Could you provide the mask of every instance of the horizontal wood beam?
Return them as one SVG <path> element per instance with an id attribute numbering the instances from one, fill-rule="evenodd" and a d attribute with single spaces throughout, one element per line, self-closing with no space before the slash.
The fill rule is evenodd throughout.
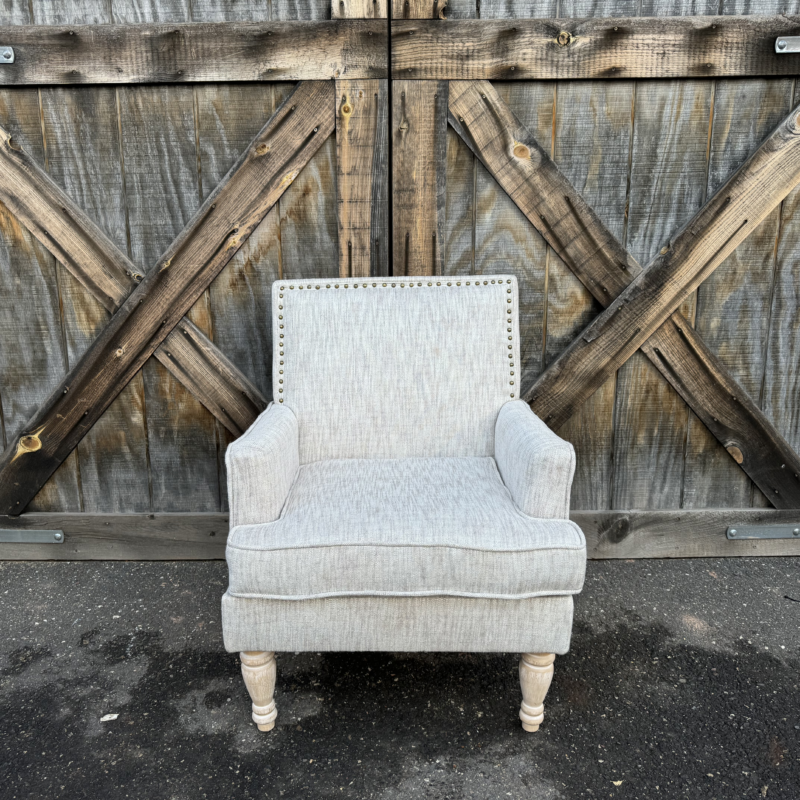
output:
<path id="1" fill-rule="evenodd" d="M 14 48 L 15 63 L 0 65 L 0 85 L 107 84 L 321 80 L 388 77 L 387 50 L 387 24 L 380 20 L 332 20 L 256 23 L 216 23 L 54 26 L 4 26 L 2 44 Z"/>
<path id="2" fill-rule="evenodd" d="M 223 513 L 92 514 L 86 513 L 47 513 L 35 512 L 16 517 L 0 517 L 0 530 L 62 530 L 66 536 L 63 544 L 40 544 L 0 543 L 0 560 L 199 560 L 224 559 L 229 523 L 228 515 Z M 728 526 L 758 524 L 800 524 L 799 512 L 747 508 L 731 509 L 604 511 L 573 511 L 570 517 L 585 531 L 589 559 L 770 556 L 800 556 L 800 540 L 789 539 L 729 541 L 725 534 Z"/>
<path id="3" fill-rule="evenodd" d="M 489 82 L 450 82 L 450 123 L 524 214 L 602 306 L 607 307 L 643 270 L 608 230 L 526 128 L 522 126 Z M 751 479 L 778 508 L 800 508 L 800 458 L 714 354 L 677 310 L 641 348 Z M 534 410 L 555 428 L 564 422 L 549 410 L 551 398 L 524 387 L 522 391 Z"/>
<path id="4" fill-rule="evenodd" d="M 727 16 L 473 20 L 397 20 L 392 23 L 392 74 L 394 78 L 442 80 L 557 80 L 763 76 L 795 76 L 800 68 L 800 55 L 775 54 L 775 41 L 778 36 L 800 35 L 800 16 Z"/>
<path id="5" fill-rule="evenodd" d="M 25 153 L 8 133 L 0 127 L 0 200 L 76 279 L 112 314 L 117 310 L 144 275 L 133 263 L 88 216 L 52 179 L 29 154 Z M 235 435 L 243 433 L 267 405 L 267 401 L 257 388 L 188 318 L 184 318 L 155 351 L 155 357 L 179 380 Z"/>
<path id="6" fill-rule="evenodd" d="M 334 129 L 334 84 L 330 82 L 303 82 L 285 100 L 161 258 L 131 294 L 70 372 L 0 457 L 0 514 L 19 514 L 59 466 L 226 265 Z"/>

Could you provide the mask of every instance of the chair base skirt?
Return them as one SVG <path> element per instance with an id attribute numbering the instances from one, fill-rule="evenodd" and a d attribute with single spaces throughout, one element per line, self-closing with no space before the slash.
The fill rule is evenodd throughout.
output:
<path id="1" fill-rule="evenodd" d="M 279 651 L 510 652 L 564 654 L 569 650 L 573 613 L 572 595 L 539 597 L 515 600 L 437 596 L 423 597 L 349 596 L 297 601 L 233 597 L 227 593 L 222 598 L 222 618 L 225 649 L 229 652 L 256 651 Z"/>

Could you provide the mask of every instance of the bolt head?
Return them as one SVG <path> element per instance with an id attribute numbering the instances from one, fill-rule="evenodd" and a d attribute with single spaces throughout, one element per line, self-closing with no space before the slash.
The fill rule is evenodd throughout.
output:
<path id="1" fill-rule="evenodd" d="M 777 41 L 777 46 L 778 50 L 783 50 L 787 47 L 787 43 L 785 40 L 781 39 Z"/>
<path id="2" fill-rule="evenodd" d="M 54 540 L 58 542 L 62 541 L 63 537 L 63 533 L 59 532 L 58 532 L 54 534 Z"/>
<path id="3" fill-rule="evenodd" d="M 800 528 L 794 528 L 792 532 L 794 536 L 800 536 Z"/>
<path id="4" fill-rule="evenodd" d="M 5 49 L 2 54 L 4 59 L 9 60 L 11 59 L 13 55 L 13 51 L 9 49 Z"/>
<path id="5" fill-rule="evenodd" d="M 734 536 L 737 534 L 737 530 L 735 529 L 731 529 L 729 532 L 730 536 Z"/>

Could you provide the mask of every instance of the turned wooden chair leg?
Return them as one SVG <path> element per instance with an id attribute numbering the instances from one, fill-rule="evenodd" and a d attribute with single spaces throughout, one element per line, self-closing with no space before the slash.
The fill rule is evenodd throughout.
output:
<path id="1" fill-rule="evenodd" d="M 242 672 L 245 684 L 252 701 L 252 718 L 260 731 L 269 731 L 274 728 L 277 715 L 277 709 L 273 698 L 276 680 L 276 664 L 274 652 L 241 652 L 240 656 Z"/>
<path id="2" fill-rule="evenodd" d="M 555 659 L 555 654 L 549 653 L 542 654 L 526 653 L 521 656 L 519 664 L 520 683 L 523 697 L 519 714 L 523 729 L 528 732 L 534 732 L 538 730 L 544 716 L 544 700 L 550 685 L 554 670 L 553 664 Z"/>

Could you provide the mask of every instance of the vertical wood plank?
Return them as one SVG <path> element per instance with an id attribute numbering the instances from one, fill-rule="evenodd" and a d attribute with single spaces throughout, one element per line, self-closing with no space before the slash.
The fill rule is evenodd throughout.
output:
<path id="1" fill-rule="evenodd" d="M 0 205 L 0 397 L 4 442 L 17 434 L 63 376 L 67 368 L 67 357 L 60 311 L 60 295 L 57 268 L 53 258 L 4 207 Z M 13 135 L 22 147 L 41 163 L 45 163 L 38 92 L 34 89 L 2 89 L 0 93 L 0 124 Z M 73 452 L 29 506 L 29 510 L 81 510 L 77 453 Z M 32 24 L 28 0 L 6 0 L 0 11 L 0 25 Z"/>
<path id="2" fill-rule="evenodd" d="M 215 342 L 269 399 L 272 395 L 271 366 L 272 353 L 271 283 L 281 275 L 279 209 L 273 208 L 209 288 L 211 323 Z M 207 84 L 195 87 L 197 122 L 198 159 L 201 199 L 205 199 L 221 180 L 271 115 L 282 98 L 282 89 L 289 91 L 291 87 L 279 87 L 273 84 Z M 192 17 L 194 22 L 257 21 L 269 19 L 271 11 L 268 3 L 244 3 L 237 0 L 193 0 Z M 222 509 L 228 509 L 224 452 L 233 439 L 228 430 L 220 430 L 221 441 L 219 465 Z"/>
<path id="3" fill-rule="evenodd" d="M 477 0 L 392 0 L 392 19 L 460 19 L 477 17 Z M 527 12 L 516 16 L 531 16 Z"/>
<path id="4" fill-rule="evenodd" d="M 588 82 L 560 82 L 558 89 L 554 150 L 554 160 L 612 233 L 622 242 L 624 235 L 632 122 L 631 113 L 635 89 L 633 83 L 592 81 Z M 613 468 L 613 424 L 616 381 L 615 377 L 607 381 L 559 430 L 559 435 L 572 443 L 576 451 L 576 470 L 571 499 L 574 509 L 606 509 L 611 507 Z M 547 290 L 547 325 L 545 345 L 545 364 L 555 358 L 602 309 L 587 290 L 554 252 L 550 250 Z M 600 17 L 635 16 L 638 10 L 638 0 L 561 0 L 558 13 L 562 17 Z"/>
<path id="5" fill-rule="evenodd" d="M 385 19 L 387 15 L 388 0 L 331 0 L 331 15 L 333 19 Z"/>
<path id="6" fill-rule="evenodd" d="M 332 135 L 323 145 L 279 200 L 281 251 L 281 277 L 297 279 L 303 277 L 338 277 L 338 255 L 336 176 L 336 140 Z M 272 20 L 313 20 L 331 18 L 331 0 L 272 0 Z"/>
<path id="7" fill-rule="evenodd" d="M 120 159 L 116 91 L 112 88 L 89 86 L 76 88 L 42 88 L 41 93 L 42 124 L 47 145 L 47 164 L 50 174 L 63 188 L 121 248 L 126 249 L 126 218 Z M 143 380 L 140 373 L 132 380 L 79 445 L 83 509 L 88 512 L 136 512 L 149 510 L 150 502 Z M 74 365 L 111 316 L 60 263 L 58 269 L 69 366 Z M 111 21 L 107 0 L 85 0 L 69 3 L 33 0 L 33 21 L 37 24 L 103 24 Z"/>
<path id="8" fill-rule="evenodd" d="M 148 270 L 184 226 L 199 205 L 194 93 L 190 86 L 139 86 L 119 88 L 123 158 L 132 260 Z M 151 361 L 143 369 L 147 414 L 153 511 L 216 511 L 221 507 L 220 492 L 218 427 L 212 415 L 174 378 L 159 364 Z M 113 0 L 114 22 L 188 21 L 188 4 L 182 0 Z M 207 292 L 187 316 L 213 340 Z"/>
<path id="9" fill-rule="evenodd" d="M 521 350 L 521 384 L 524 391 L 542 371 L 548 250 L 545 241 L 491 176 L 482 164 L 478 163 L 476 188 L 475 274 L 511 273 L 518 277 Z M 555 88 L 552 82 L 494 84 L 498 93 L 546 150 L 551 148 L 555 106 Z"/>
<path id="10" fill-rule="evenodd" d="M 392 185 L 393 205 L 393 275 L 438 275 L 443 273 L 446 162 L 447 82 L 394 80 L 392 90 L 392 124 L 391 128 L 393 171 Z"/>
<path id="11" fill-rule="evenodd" d="M 704 80 L 638 82 L 636 88 L 627 235 L 627 248 L 640 263 L 647 263 L 673 234 L 697 210 L 706 197 L 707 156 L 714 83 Z M 618 372 L 614 433 L 614 473 L 613 508 L 660 508 L 681 507 L 682 499 L 686 441 L 690 411 L 674 390 L 666 383 L 642 354 L 637 353 Z M 717 1 L 645 0 L 640 12 L 643 16 L 716 13 Z M 693 298 L 681 308 L 690 321 L 694 318 Z"/>
<path id="12" fill-rule="evenodd" d="M 388 194 L 387 178 L 388 174 L 387 119 L 388 86 L 386 80 L 337 80 L 336 86 L 337 207 L 338 219 L 339 274 L 343 277 L 363 277 L 388 274 L 388 239 L 387 232 Z"/>
<path id="13" fill-rule="evenodd" d="M 475 270 L 477 274 L 509 272 L 516 275 L 519 282 L 519 301 L 521 348 L 521 387 L 523 392 L 538 376 L 543 368 L 547 305 L 549 248 L 543 239 L 482 165 L 477 163 L 476 191 Z M 505 84 L 495 83 L 498 92 L 524 125 L 533 133 L 543 148 L 552 152 L 557 95 L 556 83 L 550 82 L 522 83 L 510 82 Z M 558 12 L 557 0 L 549 0 L 532 10 L 528 4 L 519 0 L 488 0 L 480 4 L 480 17 L 486 19 L 537 16 L 555 16 Z"/>

